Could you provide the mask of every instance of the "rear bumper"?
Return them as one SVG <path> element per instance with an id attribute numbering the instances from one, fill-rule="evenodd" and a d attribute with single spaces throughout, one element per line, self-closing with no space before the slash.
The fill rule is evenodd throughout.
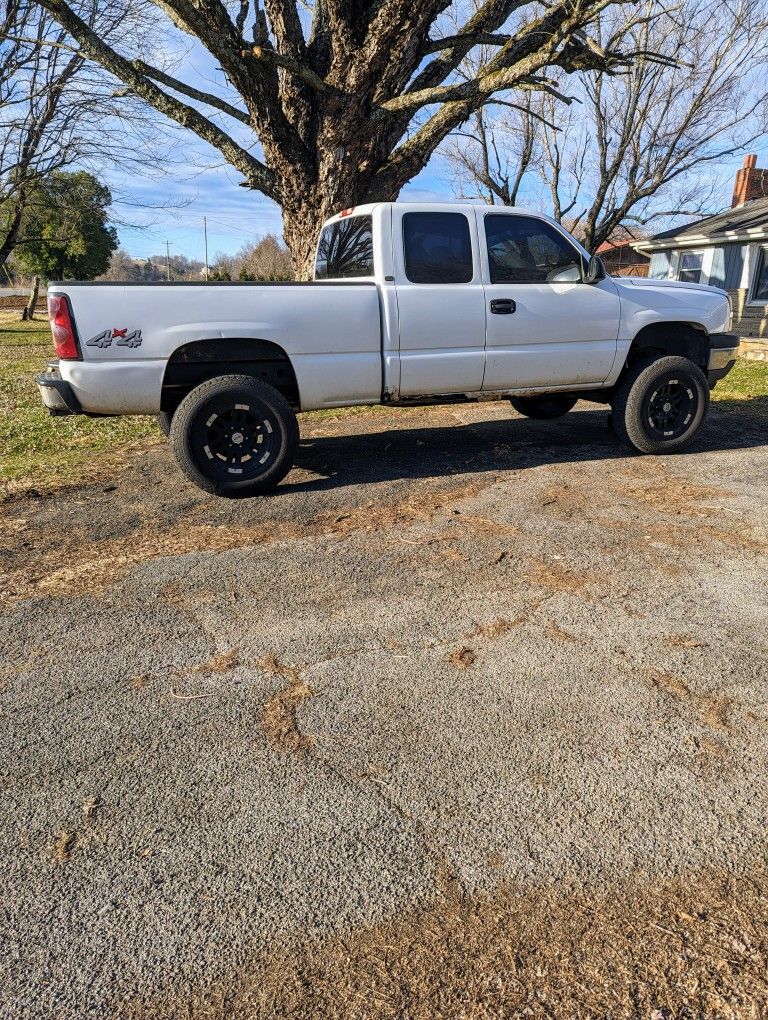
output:
<path id="1" fill-rule="evenodd" d="M 62 379 L 58 369 L 57 362 L 50 362 L 47 371 L 36 376 L 35 380 L 38 386 L 43 403 L 51 416 L 59 416 L 83 414 L 82 408 L 70 384 Z"/>
<path id="2" fill-rule="evenodd" d="M 710 352 L 708 366 L 708 381 L 711 388 L 728 374 L 735 364 L 740 344 L 740 340 L 738 336 L 728 333 L 710 334 Z"/>

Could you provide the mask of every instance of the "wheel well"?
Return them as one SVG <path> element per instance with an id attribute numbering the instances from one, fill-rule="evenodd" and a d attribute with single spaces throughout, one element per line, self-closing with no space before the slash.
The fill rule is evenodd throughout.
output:
<path id="1" fill-rule="evenodd" d="M 626 365 L 630 366 L 652 354 L 681 356 L 689 359 L 706 370 L 709 358 L 709 339 L 706 330 L 698 324 L 677 322 L 651 324 L 643 328 L 633 339 L 628 355 Z"/>
<path id="2" fill-rule="evenodd" d="M 161 407 L 164 412 L 173 413 L 185 395 L 202 382 L 221 374 L 248 374 L 267 382 L 280 392 L 294 408 L 299 408 L 299 391 L 293 367 L 285 351 L 275 343 L 259 339 L 219 338 L 195 341 L 182 345 L 173 352 L 166 367 L 162 388 Z"/>

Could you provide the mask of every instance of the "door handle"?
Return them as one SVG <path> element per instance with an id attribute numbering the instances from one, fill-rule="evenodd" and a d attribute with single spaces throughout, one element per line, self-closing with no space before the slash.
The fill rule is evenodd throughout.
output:
<path id="1" fill-rule="evenodd" d="M 495 299 L 490 302 L 490 310 L 492 314 L 505 315 L 514 313 L 516 310 L 516 304 L 514 300 L 510 299 Z"/>

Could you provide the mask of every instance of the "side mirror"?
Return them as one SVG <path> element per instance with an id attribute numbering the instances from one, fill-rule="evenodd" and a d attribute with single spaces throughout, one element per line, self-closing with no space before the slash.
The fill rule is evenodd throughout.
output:
<path id="1" fill-rule="evenodd" d="M 584 283 L 593 284 L 601 280 L 605 279 L 607 275 L 605 267 L 601 259 L 596 256 L 592 256 L 589 261 L 587 267 L 584 277 Z"/>

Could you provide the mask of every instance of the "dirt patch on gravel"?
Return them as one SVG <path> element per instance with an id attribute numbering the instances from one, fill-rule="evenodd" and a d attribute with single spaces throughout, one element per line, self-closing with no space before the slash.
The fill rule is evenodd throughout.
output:
<path id="1" fill-rule="evenodd" d="M 720 504 L 724 500 L 733 498 L 733 493 L 723 489 L 691 483 L 664 471 L 664 476 L 642 484 L 619 485 L 618 491 L 634 501 L 645 505 L 651 510 L 667 514 L 706 517 L 713 513 L 713 504 Z"/>
<path id="2" fill-rule="evenodd" d="M 372 501 L 345 511 L 326 512 L 307 524 L 276 520 L 250 525 L 225 525 L 195 524 L 183 519 L 172 530 L 160 531 L 148 521 L 134 531 L 111 540 L 96 542 L 83 541 L 82 536 L 68 532 L 47 535 L 45 548 L 31 561 L 28 553 L 29 537 L 22 531 L 16 543 L 9 542 L 10 562 L 17 558 L 23 564 L 0 575 L 0 604 L 36 596 L 87 595 L 103 591 L 134 565 L 154 559 L 204 551 L 221 552 L 239 548 L 330 535 L 342 537 L 357 532 L 377 532 L 429 521 L 454 503 L 477 496 L 491 483 L 486 478 L 445 489 L 421 488 L 405 500 L 389 505 Z"/>
<path id="3" fill-rule="evenodd" d="M 523 622 L 522 619 L 513 621 L 501 618 L 498 618 L 486 624 L 477 624 L 475 628 L 466 635 L 467 638 L 480 637 L 490 640 L 496 640 L 503 636 Z"/>
<path id="4" fill-rule="evenodd" d="M 722 544 L 732 549 L 764 553 L 768 548 L 768 542 L 755 535 L 745 526 L 739 525 L 729 529 L 694 523 L 684 523 L 663 522 L 642 525 L 642 529 L 650 540 L 681 550 L 688 550 L 700 547 L 705 540 Z"/>
<path id="5" fill-rule="evenodd" d="M 593 514 L 596 507 L 596 495 L 594 491 L 564 483 L 559 483 L 544 489 L 540 496 L 539 507 L 548 514 L 564 521 L 569 521 L 576 515 Z"/>
<path id="6" fill-rule="evenodd" d="M 687 636 L 682 634 L 673 634 L 665 638 L 665 644 L 673 648 L 682 648 L 686 649 L 703 648 L 708 647 L 706 643 Z"/>
<path id="7" fill-rule="evenodd" d="M 473 649 L 467 646 L 463 646 L 455 649 L 446 656 L 446 661 L 451 665 L 458 669 L 464 670 L 470 668 L 477 661 L 477 654 Z"/>
<path id="8" fill-rule="evenodd" d="M 600 580 L 597 574 L 574 569 L 557 560 L 546 560 L 538 558 L 533 560 L 530 568 L 525 572 L 524 577 L 529 584 L 545 589 L 555 594 L 560 593 L 569 593 L 574 594 L 583 592 L 586 588 Z"/>
<path id="9" fill-rule="evenodd" d="M 728 733 L 732 730 L 730 718 L 734 705 L 733 699 L 724 695 L 700 694 L 693 692 L 685 681 L 671 673 L 657 669 L 650 669 L 649 673 L 652 681 L 656 687 L 677 701 L 686 703 L 692 708 L 701 724 L 709 728 Z"/>
<path id="10" fill-rule="evenodd" d="M 255 962 L 246 975 L 219 991 L 147 1008 L 126 1004 L 120 1014 L 126 1020 L 173 1020 L 182 1015 L 193 1020 L 216 1016 L 230 1020 L 289 1018 L 307 1020 L 434 1020 L 438 1018 L 544 1017 L 633 1020 L 755 1020 L 764 1016 L 768 993 L 768 877 L 762 872 L 746 877 L 714 874 L 616 889 L 565 891 L 543 888 L 524 893 L 508 886 L 486 895 L 467 895 L 454 883 L 448 883 L 442 900 L 388 922 L 285 954 L 278 953 Z"/>
<path id="11" fill-rule="evenodd" d="M 189 668 L 188 672 L 198 674 L 223 674 L 228 672 L 235 668 L 239 661 L 240 657 L 239 649 L 233 649 L 219 654 L 210 659 Z"/>
<path id="12" fill-rule="evenodd" d="M 553 621 L 550 621 L 547 626 L 547 633 L 557 641 L 569 643 L 578 643 L 578 639 L 573 635 L 566 631 Z"/>
<path id="13" fill-rule="evenodd" d="M 654 669 L 650 671 L 653 683 L 661 690 L 667 694 L 677 699 L 684 699 L 690 697 L 690 690 L 686 683 L 679 678 L 671 674 L 661 670 Z"/>
<path id="14" fill-rule="evenodd" d="M 75 837 L 72 832 L 65 830 L 61 830 L 57 834 L 53 849 L 53 858 L 58 863 L 65 863 L 69 861 L 75 844 Z"/>
<path id="15" fill-rule="evenodd" d="M 302 754 L 307 753 L 314 745 L 314 739 L 301 732 L 298 724 L 297 711 L 302 702 L 313 696 L 313 689 L 301 679 L 301 668 L 282 664 L 273 653 L 269 653 L 256 665 L 266 672 L 286 678 L 288 682 L 286 686 L 266 702 L 263 709 L 261 721 L 262 729 L 271 747 L 280 753 Z"/>

